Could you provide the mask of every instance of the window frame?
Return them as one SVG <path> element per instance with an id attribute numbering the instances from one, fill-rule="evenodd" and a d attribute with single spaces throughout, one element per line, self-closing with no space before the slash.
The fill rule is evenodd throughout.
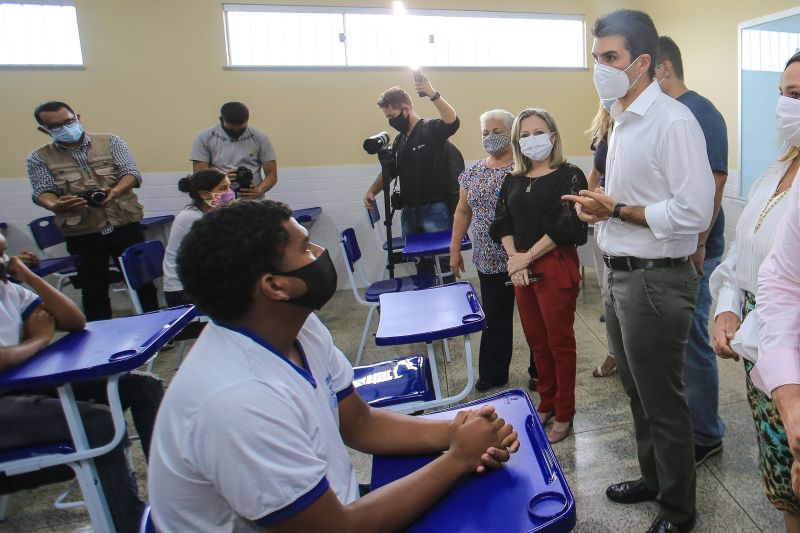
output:
<path id="1" fill-rule="evenodd" d="M 223 3 L 223 21 L 227 63 L 222 70 L 244 71 L 382 71 L 408 68 L 400 65 L 231 65 L 230 35 L 228 29 L 227 15 L 228 11 L 243 12 L 314 13 L 341 14 L 343 17 L 348 14 L 385 15 L 393 15 L 393 10 L 388 8 L 338 6 L 298 6 L 267 4 L 249 4 Z M 480 66 L 420 65 L 426 69 L 439 69 L 455 71 L 566 71 L 589 71 L 586 18 L 585 14 L 569 14 L 471 10 L 423 9 L 406 9 L 406 15 L 429 16 L 469 17 L 580 21 L 583 25 L 581 49 L 583 66 Z M 346 36 L 347 30 L 345 23 L 344 30 Z"/>
<path id="2" fill-rule="evenodd" d="M 0 71 L 25 71 L 42 70 L 46 71 L 67 70 L 86 70 L 86 64 L 83 39 L 81 31 L 78 9 L 74 0 L 14 0 L 10 1 L 0 1 L 0 5 L 5 4 L 31 5 L 38 6 L 48 6 L 71 7 L 75 10 L 76 27 L 78 35 L 78 42 L 81 58 L 81 63 L 62 64 L 56 63 L 35 63 L 13 64 L 0 63 Z"/>

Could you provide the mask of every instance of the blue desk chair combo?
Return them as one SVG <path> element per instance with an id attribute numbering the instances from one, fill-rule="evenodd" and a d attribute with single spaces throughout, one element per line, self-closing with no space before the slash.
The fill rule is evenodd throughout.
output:
<path id="1" fill-rule="evenodd" d="M 348 228 L 340 233 L 340 245 L 346 264 L 346 270 L 355 299 L 360 304 L 369 308 L 368 314 L 355 359 L 355 366 L 359 364 L 375 311 L 379 309 L 379 297 L 383 294 L 418 290 L 436 285 L 436 276 L 432 274 L 426 274 L 406 276 L 369 283 L 359 263 L 361 256 L 361 251 L 353 228 Z M 357 287 L 359 281 L 367 286 L 364 296 L 362 297 Z"/>
<path id="2" fill-rule="evenodd" d="M 61 291 L 66 284 L 70 283 L 70 277 L 77 274 L 77 264 L 78 256 L 69 256 L 54 258 L 46 258 L 48 248 L 64 243 L 64 236 L 55 224 L 54 216 L 46 216 L 34 220 L 28 224 L 32 235 L 37 245 L 45 256 L 37 267 L 30 268 L 32 272 L 42 277 L 52 274 L 57 278 L 56 289 Z"/>
<path id="3" fill-rule="evenodd" d="M 125 249 L 119 258 L 119 262 L 127 288 L 127 292 L 131 301 L 135 314 L 139 315 L 144 313 L 137 291 L 147 283 L 151 283 L 163 276 L 163 262 L 165 251 L 164 244 L 160 241 L 147 241 L 130 246 Z M 189 327 L 175 338 L 180 343 L 177 367 L 181 363 L 185 349 L 184 340 L 194 338 L 198 335 L 203 326 L 199 324 L 203 321 L 202 317 L 198 319 L 198 327 Z M 151 372 L 155 357 L 148 362 L 147 370 Z"/>
<path id="4" fill-rule="evenodd" d="M 74 471 L 83 496 L 83 501 L 61 505 L 71 507 L 82 505 L 88 509 L 94 531 L 114 533 L 114 527 L 93 460 L 115 448 L 127 432 L 124 415 L 118 392 L 118 382 L 121 375 L 137 368 L 152 358 L 159 349 L 189 323 L 198 314 L 193 306 L 183 306 L 147 314 L 88 323 L 84 331 L 70 333 L 47 347 L 33 358 L 14 368 L 0 373 L 0 391 L 28 390 L 56 386 L 73 441 L 0 452 L 0 470 L 10 477 L 58 465 L 67 465 Z M 74 380 L 108 377 L 107 396 L 115 432 L 111 442 L 93 449 L 89 446 L 71 385 Z"/>

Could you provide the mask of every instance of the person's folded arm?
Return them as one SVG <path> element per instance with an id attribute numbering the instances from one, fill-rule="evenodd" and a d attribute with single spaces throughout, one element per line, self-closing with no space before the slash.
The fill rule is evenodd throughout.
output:
<path id="1" fill-rule="evenodd" d="M 448 431 L 449 421 L 435 421 L 401 414 L 388 410 L 369 407 L 357 393 L 352 393 L 339 402 L 340 432 L 346 445 L 365 453 L 379 455 L 403 455 L 436 453 L 446 450 L 449 442 Z"/>
<path id="2" fill-rule="evenodd" d="M 503 244 L 507 251 L 510 252 L 503 241 L 505 237 L 513 236 L 514 232 L 514 226 L 511 214 L 508 209 L 508 192 L 511 183 L 514 178 L 510 173 L 505 178 L 498 196 L 495 208 L 495 216 L 489 228 L 489 236 L 495 243 Z"/>
<path id="3" fill-rule="evenodd" d="M 262 166 L 264 175 L 264 179 L 259 185 L 259 191 L 263 194 L 269 191 L 277 184 L 278 178 L 277 162 L 274 160 L 269 161 L 263 161 Z"/>

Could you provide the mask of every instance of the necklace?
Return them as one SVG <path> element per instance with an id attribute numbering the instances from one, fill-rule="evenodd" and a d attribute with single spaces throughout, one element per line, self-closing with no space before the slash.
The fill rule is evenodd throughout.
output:
<path id="1" fill-rule="evenodd" d="M 758 231 L 765 219 L 769 212 L 786 196 L 790 189 L 787 189 L 782 192 L 778 194 L 777 190 L 772 194 L 765 207 L 762 211 L 759 217 L 754 229 L 754 234 Z"/>
<path id="2" fill-rule="evenodd" d="M 525 192 L 530 194 L 532 185 L 537 178 L 538 177 L 535 177 L 525 176 L 529 179 L 529 183 L 527 187 Z"/>

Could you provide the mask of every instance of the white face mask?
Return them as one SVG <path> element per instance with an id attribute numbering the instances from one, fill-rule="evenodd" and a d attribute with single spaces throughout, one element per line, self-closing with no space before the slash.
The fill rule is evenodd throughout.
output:
<path id="1" fill-rule="evenodd" d="M 800 146 L 800 100 L 784 96 L 780 96 L 776 107 L 775 116 L 775 123 L 780 138 L 789 144 L 796 147 Z"/>
<path id="2" fill-rule="evenodd" d="M 631 84 L 625 72 L 642 56 L 639 56 L 624 70 L 598 63 L 595 66 L 593 79 L 596 89 L 601 100 L 614 100 L 624 97 L 628 92 L 630 88 L 638 82 L 642 74 Z"/>
<path id="3" fill-rule="evenodd" d="M 553 149 L 553 145 L 550 139 L 551 134 L 539 134 L 520 138 L 519 142 L 521 153 L 533 161 L 543 161 L 548 159 Z"/>

